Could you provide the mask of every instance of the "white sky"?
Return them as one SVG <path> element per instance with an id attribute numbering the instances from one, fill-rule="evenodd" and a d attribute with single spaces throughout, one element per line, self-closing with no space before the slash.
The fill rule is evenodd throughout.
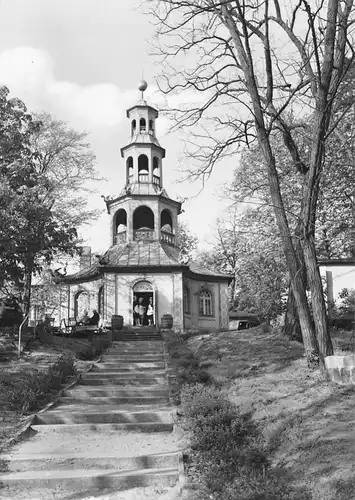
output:
<path id="1" fill-rule="evenodd" d="M 99 221 L 83 232 L 87 244 L 91 245 L 94 251 L 102 251 L 110 246 L 109 231 L 109 220 L 101 194 L 118 194 L 124 185 L 124 163 L 120 156 L 120 148 L 125 145 L 129 135 L 129 122 L 124 111 L 138 100 L 137 84 L 141 78 L 142 70 L 149 85 L 146 98 L 152 105 L 160 100 L 154 92 L 154 78 L 159 72 L 149 51 L 148 43 L 154 29 L 149 20 L 139 9 L 139 0 L 0 0 L 0 82 L 8 86 L 12 95 L 23 99 L 30 111 L 44 110 L 67 122 L 79 131 L 86 130 L 97 159 L 99 173 L 109 181 L 97 186 L 98 192 L 90 201 L 91 205 L 103 212 Z M 218 187 L 231 180 L 235 162 L 230 161 L 219 164 L 202 193 L 194 198 L 201 186 L 190 182 L 178 183 L 180 175 L 178 161 L 182 157 L 183 145 L 177 134 L 166 134 L 167 120 L 161 117 L 157 123 L 157 134 L 161 144 L 167 151 L 163 165 L 164 173 L 164 186 L 171 197 L 180 196 L 190 198 L 183 206 L 185 212 L 182 218 L 188 221 L 190 228 L 199 237 L 201 249 L 214 239 L 212 235 L 215 221 L 228 204 L 217 196 Z"/>

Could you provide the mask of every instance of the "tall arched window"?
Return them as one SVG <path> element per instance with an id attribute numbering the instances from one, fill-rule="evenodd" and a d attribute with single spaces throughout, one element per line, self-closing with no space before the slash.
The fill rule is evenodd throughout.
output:
<path id="1" fill-rule="evenodd" d="M 113 244 L 118 244 L 123 243 L 126 241 L 127 233 L 127 214 L 125 210 L 124 209 L 120 209 L 116 212 L 114 220 L 114 227 L 115 231 Z"/>
<path id="2" fill-rule="evenodd" d="M 135 118 L 132 122 L 132 135 L 136 133 L 136 121 Z"/>
<path id="3" fill-rule="evenodd" d="M 140 121 L 140 133 L 145 132 L 146 132 L 146 120 L 143 118 L 141 118 Z"/>
<path id="4" fill-rule="evenodd" d="M 134 211 L 133 216 L 133 220 L 134 240 L 154 240 L 154 230 L 155 226 L 154 215 L 153 211 L 148 207 L 143 205 L 139 207 Z"/>
<path id="5" fill-rule="evenodd" d="M 213 314 L 212 301 L 212 296 L 211 292 L 207 289 L 203 289 L 200 291 L 199 298 L 199 312 L 201 316 L 212 316 Z"/>
<path id="6" fill-rule="evenodd" d="M 131 157 L 128 157 L 126 162 L 127 178 L 128 183 L 132 181 L 133 175 L 133 157 L 129 156 Z"/>
<path id="7" fill-rule="evenodd" d="M 150 119 L 149 122 L 149 132 L 155 133 L 154 132 L 154 123 L 152 119 Z"/>
<path id="8" fill-rule="evenodd" d="M 184 313 L 190 313 L 190 296 L 188 287 L 185 285 L 183 288 L 183 309 Z"/>
<path id="9" fill-rule="evenodd" d="M 154 156 L 153 159 L 153 183 L 158 184 L 156 185 L 160 186 L 160 162 L 158 157 Z"/>
<path id="10" fill-rule="evenodd" d="M 171 213 L 168 209 L 164 209 L 161 213 L 161 229 L 166 232 L 173 233 L 173 225 Z"/>
<path id="11" fill-rule="evenodd" d="M 102 317 L 104 313 L 104 285 L 102 285 L 99 290 L 98 295 L 98 312 L 101 318 L 103 318 Z"/>
<path id="12" fill-rule="evenodd" d="M 139 182 L 146 183 L 144 182 L 149 182 L 149 163 L 148 158 L 145 154 L 141 154 L 138 158 L 138 178 Z"/>

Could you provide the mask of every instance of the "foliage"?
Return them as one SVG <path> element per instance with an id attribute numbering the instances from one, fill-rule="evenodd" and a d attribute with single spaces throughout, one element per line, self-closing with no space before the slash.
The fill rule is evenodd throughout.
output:
<path id="1" fill-rule="evenodd" d="M 186 222 L 179 221 L 178 225 L 177 238 L 177 246 L 180 252 L 180 260 L 183 262 L 187 262 L 193 257 L 197 247 L 198 241 L 196 235 L 192 234 Z"/>
<path id="2" fill-rule="evenodd" d="M 49 395 L 52 390 L 58 391 L 65 380 L 75 372 L 73 356 L 63 355 L 57 359 L 57 361 L 47 368 L 31 374 L 25 371 L 3 376 L 0 382 L 0 391 L 4 407 L 24 413 L 34 410 L 42 403 L 44 398 Z"/>
<path id="3" fill-rule="evenodd" d="M 355 313 L 355 289 L 353 289 L 343 288 L 339 294 L 339 298 L 341 299 L 341 304 L 339 305 L 339 309 L 342 310 L 347 310 L 354 311 Z"/>
<path id="4" fill-rule="evenodd" d="M 250 146 L 257 142 L 264 161 L 270 197 L 289 273 L 293 295 L 298 312 L 306 354 L 310 360 L 317 356 L 323 365 L 325 357 L 333 352 L 327 321 L 321 279 L 317 265 L 315 241 L 315 222 L 328 139 L 335 131 L 347 112 L 346 105 L 338 115 L 337 100 L 342 91 L 345 76 L 351 67 L 353 55 L 353 32 L 351 28 L 355 12 L 353 0 L 329 0 L 316 5 L 304 0 L 287 5 L 277 0 L 266 0 L 262 2 L 199 0 L 152 0 L 151 14 L 158 24 L 156 47 L 164 62 L 164 72 L 160 80 L 162 91 L 168 94 L 179 94 L 179 106 L 173 110 L 176 127 L 189 131 L 188 152 L 195 161 L 190 171 L 191 176 L 205 178 L 222 158 L 235 155 L 242 145 Z M 280 174 L 284 166 L 277 161 L 273 140 L 278 134 L 301 185 L 301 211 L 297 214 L 297 246 L 293 234 L 280 185 Z M 307 274 L 314 320 L 307 300 L 306 285 L 302 275 L 303 261 Z M 301 151 L 297 137 L 300 132 L 307 147 Z M 183 92 L 188 92 L 188 102 L 184 105 L 181 96 Z M 311 117 L 305 127 L 302 118 Z M 301 118 L 300 125 L 294 117 Z"/>
<path id="5" fill-rule="evenodd" d="M 230 289 L 230 307 L 257 314 L 261 320 L 271 320 L 284 310 L 285 304 L 285 296 L 288 284 L 288 275 L 283 254 L 280 250 L 280 242 L 272 213 L 263 206 L 256 209 L 248 209 L 239 214 L 235 211 L 231 221 L 219 221 L 217 231 L 217 241 L 211 251 L 200 256 L 200 261 L 207 267 L 219 272 L 229 273 L 235 277 Z"/>
<path id="6" fill-rule="evenodd" d="M 85 140 L 86 134 L 80 134 L 67 127 L 64 123 L 53 119 L 47 114 L 30 116 L 27 112 L 25 105 L 17 99 L 8 99 L 9 90 L 3 86 L 0 91 L 0 123 L 2 135 L 0 142 L 0 271 L 2 289 L 6 294 L 8 289 L 13 293 L 19 293 L 25 314 L 29 311 L 31 294 L 32 275 L 41 273 L 43 266 L 49 266 L 59 254 L 68 254 L 72 256 L 78 251 L 79 240 L 77 230 L 80 225 L 93 219 L 94 213 L 87 209 L 87 203 L 81 195 L 84 189 L 83 179 L 95 179 L 94 156 Z"/>

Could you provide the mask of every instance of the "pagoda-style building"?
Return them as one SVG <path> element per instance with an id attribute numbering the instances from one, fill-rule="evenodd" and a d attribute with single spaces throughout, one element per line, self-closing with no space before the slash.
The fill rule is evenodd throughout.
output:
<path id="1" fill-rule="evenodd" d="M 125 186 L 116 198 L 104 198 L 110 218 L 111 245 L 104 255 L 91 257 L 89 247 L 84 247 L 79 271 L 63 278 L 68 287 L 68 311 L 61 311 L 61 317 L 79 317 L 84 310 L 97 309 L 104 323 L 110 325 L 112 315 L 123 315 L 125 325 L 134 325 L 134 303 L 141 298 L 146 307 L 151 297 L 154 308 L 154 324 L 159 325 L 162 316 L 167 313 L 173 315 L 173 327 L 179 329 L 223 330 L 228 328 L 228 284 L 231 278 L 202 268 L 192 262 L 184 263 L 179 259 L 179 250 L 176 243 L 178 222 L 178 217 L 181 212 L 181 202 L 171 199 L 163 186 L 163 163 L 166 153 L 156 137 L 156 122 L 159 112 L 144 100 L 143 93 L 148 86 L 143 80 L 138 87 L 142 94 L 139 102 L 127 110 L 130 130 L 130 140 L 121 150 L 126 174 Z"/>

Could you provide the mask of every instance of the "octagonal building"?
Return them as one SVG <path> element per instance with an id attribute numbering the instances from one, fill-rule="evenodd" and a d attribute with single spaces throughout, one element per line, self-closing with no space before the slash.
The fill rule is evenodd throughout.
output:
<path id="1" fill-rule="evenodd" d="M 117 196 L 105 200 L 110 220 L 110 233 L 111 245 L 104 255 L 92 258 L 89 247 L 84 247 L 79 271 L 62 279 L 68 286 L 68 312 L 61 311 L 61 316 L 80 317 L 84 309 L 97 309 L 104 324 L 110 324 L 112 315 L 122 315 L 125 325 L 135 326 L 137 319 L 134 309 L 137 302 L 144 305 L 146 313 L 150 302 L 154 309 L 153 323 L 159 327 L 162 316 L 167 313 L 173 316 L 173 327 L 180 330 L 197 329 L 210 331 L 228 329 L 228 285 L 232 277 L 215 273 L 190 262 L 181 262 L 177 245 L 178 216 L 181 212 L 181 203 L 170 198 L 163 185 L 163 165 L 166 153 L 156 137 L 156 122 L 159 112 L 144 100 L 143 95 L 146 85 L 142 89 L 142 99 L 127 110 L 130 140 L 120 149 L 126 176 L 125 186 Z M 144 324 L 149 322 L 145 313 Z"/>

